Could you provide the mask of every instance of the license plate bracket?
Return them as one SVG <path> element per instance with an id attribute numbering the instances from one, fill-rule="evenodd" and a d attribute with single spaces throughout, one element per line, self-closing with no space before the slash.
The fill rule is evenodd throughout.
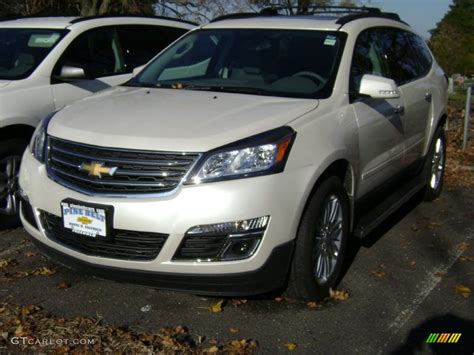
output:
<path id="1" fill-rule="evenodd" d="M 80 236 L 99 239 L 113 239 L 113 218 L 114 210 L 113 206 L 87 203 L 71 199 L 66 199 L 61 202 L 62 225 L 66 229 Z"/>

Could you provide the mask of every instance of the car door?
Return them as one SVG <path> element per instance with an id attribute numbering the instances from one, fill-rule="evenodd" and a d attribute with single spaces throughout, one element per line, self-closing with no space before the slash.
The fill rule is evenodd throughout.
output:
<path id="1" fill-rule="evenodd" d="M 404 99 L 404 113 L 402 119 L 404 134 L 404 147 L 405 153 L 403 164 L 405 168 L 420 160 L 423 151 L 426 129 L 431 113 L 431 99 L 432 85 L 426 76 L 431 68 L 432 61 L 431 56 L 423 40 L 413 33 L 394 28 L 385 28 L 379 30 L 379 35 L 381 39 L 381 45 L 383 53 L 388 63 L 391 78 L 396 82 Z"/>
<path id="2" fill-rule="evenodd" d="M 53 92 L 56 110 L 74 101 L 93 94 L 101 90 L 124 83 L 132 76 L 125 69 L 123 54 L 117 32 L 114 27 L 100 27 L 85 32 L 81 34 L 69 45 L 56 64 L 53 70 L 52 76 Z M 61 69 L 66 66 L 80 68 L 84 70 L 86 77 L 83 79 L 71 80 L 61 80 Z"/>
<path id="3" fill-rule="evenodd" d="M 388 77 L 389 73 L 387 64 L 378 42 L 378 29 L 369 29 L 364 31 L 359 35 L 354 48 L 353 58 L 351 67 L 350 86 L 351 100 L 356 114 L 359 131 L 359 168 L 361 172 L 359 179 L 359 190 L 357 194 L 357 198 L 361 197 L 382 184 L 401 170 L 404 157 L 404 132 L 403 119 L 404 113 L 402 109 L 405 105 L 403 97 L 392 99 L 375 99 L 358 95 L 362 76 L 366 74 Z"/>
<path id="4" fill-rule="evenodd" d="M 112 86 L 120 85 L 130 79 L 133 69 L 147 63 L 157 54 L 175 40 L 187 32 L 186 29 L 154 25 L 118 25 L 92 29 L 81 34 L 73 41 L 60 58 L 53 71 L 52 79 L 56 108 L 59 108 L 71 102 Z M 60 80 L 61 68 L 65 65 L 83 68 L 88 78 L 84 80 L 77 80 L 65 82 Z"/>

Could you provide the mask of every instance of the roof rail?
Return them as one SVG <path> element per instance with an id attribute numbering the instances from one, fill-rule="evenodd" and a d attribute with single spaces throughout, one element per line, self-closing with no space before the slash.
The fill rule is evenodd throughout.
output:
<path id="1" fill-rule="evenodd" d="M 230 19 L 240 19 L 271 16 L 320 15 L 325 14 L 341 15 L 336 22 L 338 24 L 343 25 L 354 20 L 364 18 L 383 18 L 390 19 L 404 23 L 400 18 L 398 14 L 382 12 L 379 8 L 371 7 L 330 6 L 317 5 L 310 5 L 304 8 L 279 6 L 263 8 L 260 12 L 246 13 L 237 13 L 220 16 L 213 19 L 209 22 L 215 22 Z"/>
<path id="2" fill-rule="evenodd" d="M 388 19 L 407 24 L 406 22 L 402 21 L 398 14 L 394 13 L 391 13 L 381 12 L 377 14 L 368 13 L 364 13 L 352 14 L 339 18 L 336 22 L 336 24 L 340 24 L 342 26 L 341 27 L 347 23 L 358 19 L 369 18 L 381 18 Z"/>
<path id="3" fill-rule="evenodd" d="M 164 16 L 140 15 L 132 15 L 121 14 L 117 15 L 103 15 L 89 16 L 79 17 L 71 21 L 70 20 L 70 24 L 73 24 L 90 20 L 108 18 L 124 18 L 131 17 L 135 18 L 156 19 L 160 19 L 180 22 L 185 23 L 196 26 L 200 25 L 199 24 L 194 22 L 177 18 L 170 17 Z"/>
<path id="4" fill-rule="evenodd" d="M 264 8 L 262 11 L 273 11 L 277 13 L 277 15 L 279 11 L 286 11 L 290 15 L 303 15 L 326 14 L 333 14 L 356 13 L 381 13 L 381 10 L 379 8 L 362 6 L 364 7 L 341 6 L 309 5 L 303 7 L 293 6 L 289 7 L 285 6 L 281 6 Z"/>

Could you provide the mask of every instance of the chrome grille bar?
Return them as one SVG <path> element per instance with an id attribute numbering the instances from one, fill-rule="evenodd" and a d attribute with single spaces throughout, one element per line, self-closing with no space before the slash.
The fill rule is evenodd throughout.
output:
<path id="1" fill-rule="evenodd" d="M 80 192 L 90 195 L 106 195 L 119 196 L 159 194 L 170 192 L 179 186 L 199 157 L 199 153 L 162 152 L 108 148 L 72 142 L 60 139 L 48 137 L 48 152 L 47 165 L 48 175 L 54 180 L 63 185 Z M 104 170 L 96 171 L 92 170 L 88 171 L 83 167 L 98 164 Z"/>

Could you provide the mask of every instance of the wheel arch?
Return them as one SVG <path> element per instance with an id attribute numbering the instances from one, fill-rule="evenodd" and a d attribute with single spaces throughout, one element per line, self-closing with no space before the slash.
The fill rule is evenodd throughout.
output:
<path id="1" fill-rule="evenodd" d="M 354 219 L 354 195 L 356 187 L 355 184 L 356 178 L 355 180 L 356 173 L 349 159 L 340 156 L 327 159 L 325 164 L 322 164 L 316 173 L 308 193 L 307 194 L 304 206 L 301 212 L 298 224 L 298 230 L 301 223 L 301 220 L 308 206 L 310 200 L 321 183 L 325 179 L 331 176 L 335 176 L 339 178 L 347 193 L 349 200 L 350 215 L 351 217 L 350 225 L 352 230 Z"/>
<path id="2" fill-rule="evenodd" d="M 16 124 L 0 128 L 0 140 L 2 141 L 6 139 L 13 138 L 17 138 L 27 140 L 29 140 L 33 134 L 35 129 L 34 127 L 29 125 L 23 124 Z"/>

